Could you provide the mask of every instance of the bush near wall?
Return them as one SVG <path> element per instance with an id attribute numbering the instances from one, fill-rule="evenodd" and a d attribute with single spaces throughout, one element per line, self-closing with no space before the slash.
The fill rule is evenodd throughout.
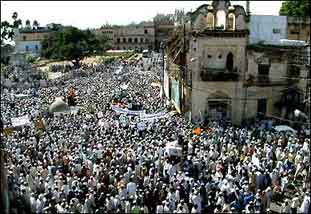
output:
<path id="1" fill-rule="evenodd" d="M 126 52 L 124 53 L 105 53 L 103 57 L 102 58 L 102 63 L 107 64 L 114 62 L 118 60 L 123 60 L 128 59 L 134 55 L 136 54 L 133 52 Z"/>

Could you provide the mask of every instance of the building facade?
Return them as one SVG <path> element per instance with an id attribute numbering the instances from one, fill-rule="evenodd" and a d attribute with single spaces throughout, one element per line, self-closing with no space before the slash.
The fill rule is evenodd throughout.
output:
<path id="1" fill-rule="evenodd" d="M 254 44 L 262 42 L 271 43 L 276 43 L 280 41 L 280 39 L 287 39 L 287 16 L 283 16 L 263 15 L 252 15 L 251 17 L 250 15 L 249 30 L 250 33 L 249 38 L 249 44 Z"/>
<path id="2" fill-rule="evenodd" d="M 231 5 L 230 1 L 213 1 L 211 5 L 205 4 L 188 14 L 190 18 L 190 29 L 184 32 L 184 39 L 178 38 L 172 38 L 167 52 L 166 67 L 164 74 L 165 79 L 164 90 L 176 107 L 182 113 L 190 112 L 193 122 L 202 122 L 207 118 L 211 120 L 230 119 L 233 124 L 241 125 L 243 121 L 262 116 L 273 118 L 282 118 L 295 121 L 293 114 L 295 109 L 304 110 L 303 103 L 307 86 L 307 71 L 308 59 L 307 54 L 311 46 L 304 42 L 287 40 L 287 18 L 271 16 L 250 16 L 247 8 L 237 5 Z M 178 87 L 172 80 L 175 72 L 179 74 Z M 181 51 L 180 44 L 184 44 L 185 52 Z M 178 98 L 181 102 L 177 103 L 175 93 L 179 93 Z M 290 105 L 285 104 L 290 101 Z"/>
<path id="3" fill-rule="evenodd" d="M 111 39 L 111 44 L 114 50 L 137 50 L 141 51 L 145 49 L 153 50 L 155 46 L 155 30 L 154 25 L 151 21 L 151 23 L 145 23 L 137 25 L 122 26 L 118 26 L 110 27 L 111 26 L 101 28 L 100 31 L 106 36 Z"/>
<path id="4" fill-rule="evenodd" d="M 184 10 L 180 10 L 176 9 L 174 13 L 175 14 L 157 14 L 154 18 L 153 20 L 155 28 L 155 49 L 158 51 L 163 48 L 163 46 L 167 45 L 169 38 L 171 37 L 176 25 L 183 22 L 186 18 L 188 16 L 185 16 Z"/>
<path id="5" fill-rule="evenodd" d="M 202 121 L 206 115 L 211 120 L 222 119 L 230 119 L 236 124 L 241 122 L 243 113 L 243 95 L 245 91 L 243 83 L 247 69 L 246 58 L 247 54 L 246 51 L 249 33 L 248 30 L 248 17 L 243 7 L 235 5 L 232 7 L 229 1 L 215 1 L 210 5 L 202 5 L 195 11 L 190 14 L 192 31 L 194 32 L 189 44 L 188 61 L 192 58 L 196 59 L 193 63 L 189 63 L 189 69 L 192 74 L 191 107 L 192 119 L 195 121 Z"/>
<path id="6" fill-rule="evenodd" d="M 51 30 L 47 28 L 39 28 L 37 29 L 29 29 L 31 30 L 23 29 L 18 31 L 15 35 L 15 51 L 18 53 L 23 53 L 32 55 L 36 57 L 40 56 L 41 49 L 42 47 L 41 43 L 43 39 L 51 33 Z"/>
<path id="7" fill-rule="evenodd" d="M 107 26 L 102 27 L 98 29 L 94 29 L 96 30 L 94 32 L 96 36 L 105 36 L 103 37 L 107 38 L 108 46 L 109 46 L 113 47 L 114 43 L 114 38 L 115 28 L 111 26 L 107 25 Z"/>
<path id="8" fill-rule="evenodd" d="M 167 43 L 171 35 L 174 30 L 175 27 L 174 22 L 173 20 L 166 20 L 168 21 L 163 21 L 155 22 L 155 48 L 158 52 L 161 48 L 161 42 L 164 46 Z"/>
<path id="9" fill-rule="evenodd" d="M 290 44 L 281 46 L 279 45 L 249 45 L 247 54 L 249 67 L 247 75 L 248 84 L 246 86 L 248 92 L 246 102 L 246 115 L 249 117 L 260 116 L 264 116 L 287 119 L 293 121 L 295 120 L 294 113 L 295 109 L 304 110 L 304 92 L 306 88 L 307 68 L 307 63 L 306 59 L 300 59 L 300 55 L 305 54 L 304 50 L 309 46 L 304 45 Z"/>

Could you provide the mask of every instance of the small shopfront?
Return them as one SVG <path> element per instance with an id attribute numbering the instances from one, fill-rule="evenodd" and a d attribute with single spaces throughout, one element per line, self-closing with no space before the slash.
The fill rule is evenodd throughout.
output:
<path id="1" fill-rule="evenodd" d="M 232 103 L 231 99 L 225 94 L 224 93 L 218 92 L 207 98 L 207 115 L 210 120 L 216 120 L 231 119 Z"/>

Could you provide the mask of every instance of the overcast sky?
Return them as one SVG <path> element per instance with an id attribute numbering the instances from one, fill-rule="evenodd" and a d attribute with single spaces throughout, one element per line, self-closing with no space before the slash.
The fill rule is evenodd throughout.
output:
<path id="1" fill-rule="evenodd" d="M 128 24 L 132 22 L 138 22 L 151 20 L 158 13 L 174 13 L 174 9 L 183 9 L 187 12 L 194 10 L 202 4 L 211 3 L 211 1 L 86 1 L 82 2 L 78 1 L 1 1 L 1 21 L 7 20 L 11 21 L 12 12 L 18 12 L 18 16 L 23 20 L 23 25 L 28 18 L 32 22 L 36 19 L 42 27 L 43 26 L 49 23 L 59 23 L 65 25 L 70 25 L 78 27 L 82 29 L 91 28 L 97 28 L 106 23 L 121 25 Z M 277 15 L 281 6 L 282 1 L 250 1 L 250 9 L 252 14 L 269 15 Z M 231 1 L 231 4 L 237 4 L 245 7 L 245 1 Z"/>

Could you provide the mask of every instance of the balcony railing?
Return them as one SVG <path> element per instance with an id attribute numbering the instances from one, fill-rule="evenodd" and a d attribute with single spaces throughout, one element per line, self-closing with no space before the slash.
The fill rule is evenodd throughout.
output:
<path id="1" fill-rule="evenodd" d="M 200 75 L 202 81 L 238 81 L 240 76 L 238 72 L 236 70 L 231 72 L 226 69 L 207 68 L 203 68 Z"/>
<path id="2" fill-rule="evenodd" d="M 248 78 L 245 82 L 245 86 L 250 87 L 254 86 L 261 87 L 279 86 L 284 86 L 289 85 L 289 81 L 285 78 L 281 78 L 277 80 L 273 79 L 272 79 L 268 76 L 263 75 L 263 76 L 254 77 Z"/>

